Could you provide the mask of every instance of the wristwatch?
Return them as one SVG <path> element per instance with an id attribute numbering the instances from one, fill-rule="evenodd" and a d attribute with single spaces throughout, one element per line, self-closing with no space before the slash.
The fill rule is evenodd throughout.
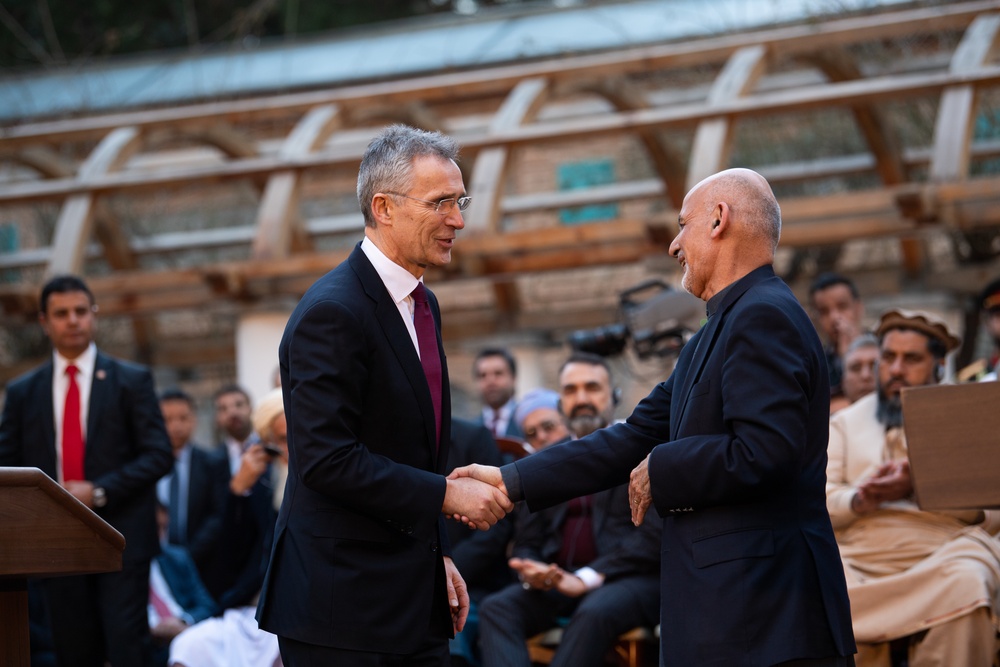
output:
<path id="1" fill-rule="evenodd" d="M 107 501 L 105 489 L 101 487 L 94 487 L 92 491 L 92 503 L 95 508 L 101 508 L 106 505 Z"/>

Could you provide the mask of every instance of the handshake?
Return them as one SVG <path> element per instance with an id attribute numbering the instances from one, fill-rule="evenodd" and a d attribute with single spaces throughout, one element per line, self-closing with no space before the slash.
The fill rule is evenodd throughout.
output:
<path id="1" fill-rule="evenodd" d="M 498 467 L 473 464 L 453 470 L 447 477 L 447 484 L 442 513 L 475 529 L 487 530 L 514 509 L 514 505 L 509 498 Z"/>

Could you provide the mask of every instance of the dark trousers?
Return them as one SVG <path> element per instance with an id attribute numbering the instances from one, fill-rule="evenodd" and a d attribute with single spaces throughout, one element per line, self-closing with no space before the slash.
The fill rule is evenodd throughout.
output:
<path id="1" fill-rule="evenodd" d="M 514 584 L 484 599 L 480 606 L 480 645 L 484 667 L 520 667 L 530 663 L 525 639 L 555 626 L 559 617 L 571 617 L 552 663 L 552 667 L 597 667 L 603 665 L 606 653 L 613 648 L 619 635 L 636 627 L 655 625 L 659 614 L 659 582 L 657 576 L 647 577 L 630 577 L 610 582 L 578 599 L 568 598 L 554 591 L 524 590 L 520 584 Z"/>
<path id="2" fill-rule="evenodd" d="M 335 665 L 341 665 L 353 667 L 448 667 L 451 663 L 446 639 L 427 639 L 416 651 L 407 655 L 365 652 L 340 649 L 306 643 L 279 636 L 278 640 L 280 653 L 284 667 L 327 667 Z"/>
<path id="3" fill-rule="evenodd" d="M 148 665 L 151 658 L 151 644 L 147 611 L 149 596 L 149 562 L 141 564 L 128 564 L 119 572 L 52 578 L 44 582 L 55 652 L 60 667 L 104 667 L 106 660 L 114 667 L 136 667 Z"/>

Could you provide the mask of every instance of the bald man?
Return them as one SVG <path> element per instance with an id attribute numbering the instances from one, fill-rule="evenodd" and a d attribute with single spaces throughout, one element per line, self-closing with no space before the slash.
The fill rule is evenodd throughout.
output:
<path id="1" fill-rule="evenodd" d="M 663 518 L 661 581 L 661 665 L 832 666 L 852 665 L 855 649 L 845 580 L 825 501 L 825 476 L 829 410 L 829 383 L 824 353 L 814 327 L 788 287 L 774 273 L 772 264 L 780 232 L 780 210 L 769 185 L 758 173 L 733 168 L 703 180 L 686 195 L 679 217 L 680 230 L 668 249 L 682 267 L 684 288 L 707 302 L 708 322 L 683 348 L 672 375 L 639 404 L 627 421 L 598 431 L 583 439 L 545 450 L 499 469 L 476 466 L 457 472 L 500 484 L 513 500 L 526 500 L 531 511 L 629 481 L 633 521 L 640 524 L 652 504 Z"/>

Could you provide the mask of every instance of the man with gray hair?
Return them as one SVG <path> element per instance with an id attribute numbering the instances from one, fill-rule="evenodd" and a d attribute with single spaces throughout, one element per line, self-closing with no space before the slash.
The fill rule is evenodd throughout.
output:
<path id="1" fill-rule="evenodd" d="M 479 528 L 489 528 L 514 507 L 497 487 L 470 479 L 448 480 L 443 476 L 450 446 L 450 387 L 440 333 L 440 310 L 436 299 L 421 281 L 427 268 L 446 265 L 469 202 L 457 160 L 457 146 L 450 137 L 395 124 L 375 136 L 361 160 L 357 190 L 365 224 L 365 238 L 345 261 L 310 287 L 289 319 L 278 352 L 287 427 L 289 474 L 257 616 L 262 628 L 277 634 L 285 666 L 341 664 L 360 667 L 393 664 L 441 667 L 449 663 L 448 639 L 463 628 L 470 604 L 465 583 L 451 559 L 442 513 L 466 517 Z"/>

